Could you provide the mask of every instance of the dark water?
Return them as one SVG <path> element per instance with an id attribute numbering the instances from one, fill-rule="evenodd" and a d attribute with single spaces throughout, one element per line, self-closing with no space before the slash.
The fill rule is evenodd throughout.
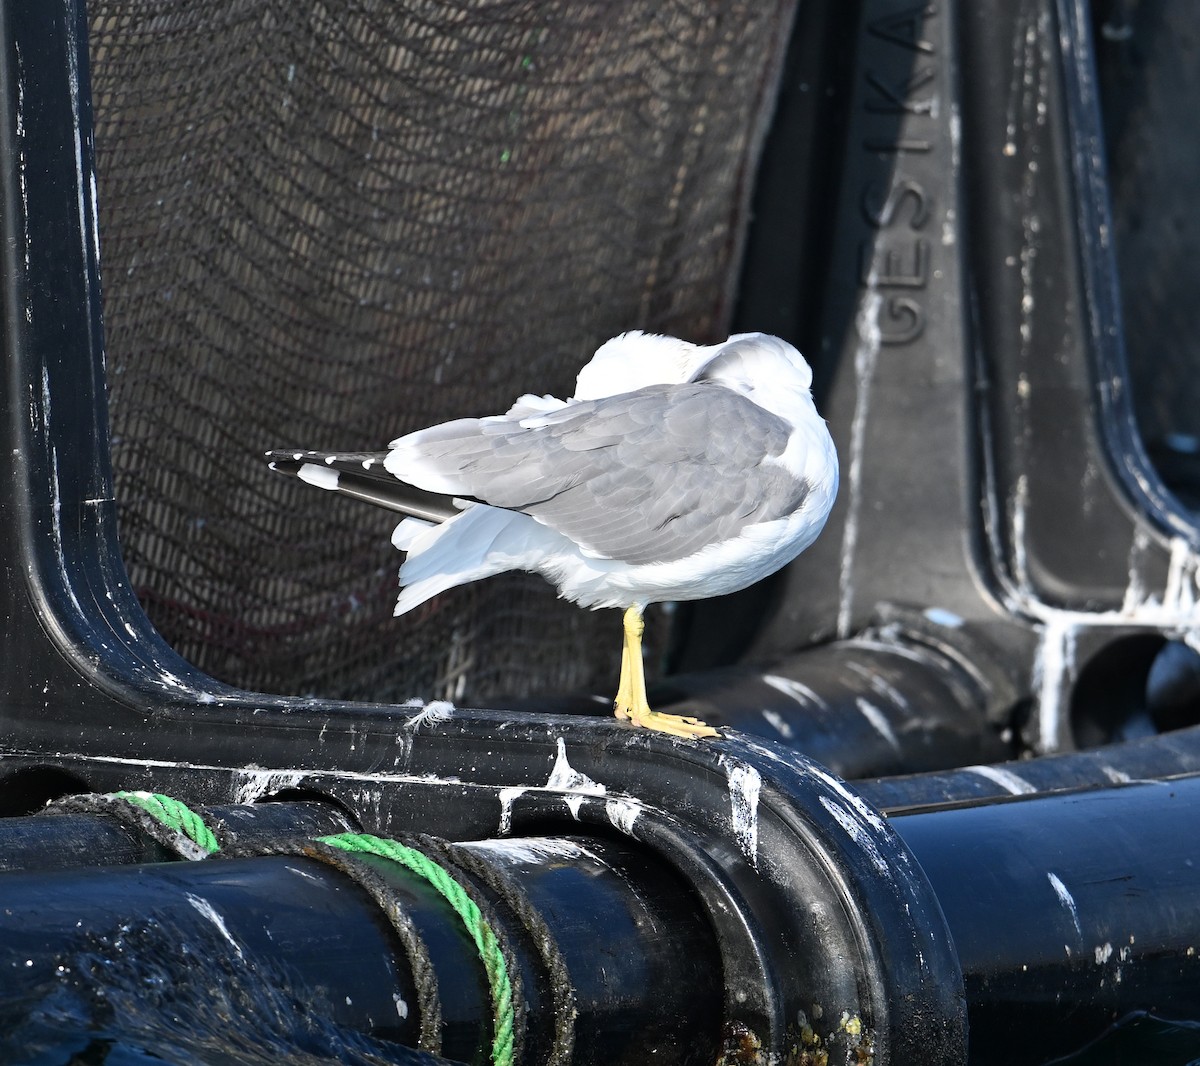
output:
<path id="1" fill-rule="evenodd" d="M 327 1021 L 330 1005 L 280 971 L 270 972 L 263 959 L 232 958 L 216 944 L 207 945 L 193 938 L 183 946 L 156 921 L 149 919 L 122 928 L 118 936 L 81 933 L 79 945 L 63 952 L 52 974 L 31 975 L 27 993 L 0 1003 L 0 1062 L 6 1066 L 139 1066 L 168 1063 L 178 1066 L 316 1066 L 322 1064 L 427 1066 L 443 1061 L 388 1041 L 377 1040 Z"/>
<path id="2" fill-rule="evenodd" d="M 1043 1066 L 1200 1066 L 1200 1022 L 1162 1019 L 1146 1012 L 1134 1012 L 1122 1018 L 1095 1040 L 1073 1054 L 1046 1062 Z"/>

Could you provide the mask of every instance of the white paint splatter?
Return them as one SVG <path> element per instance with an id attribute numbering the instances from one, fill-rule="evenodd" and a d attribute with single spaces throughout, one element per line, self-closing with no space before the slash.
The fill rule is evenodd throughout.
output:
<path id="1" fill-rule="evenodd" d="M 1013 577 L 1020 595 L 1025 598 L 1033 599 L 1032 586 L 1029 575 L 1026 547 L 1026 512 L 1028 504 L 1028 476 L 1022 473 L 1017 479 L 1014 489 L 1011 505 L 1010 527 L 1011 533 Z"/>
<path id="2" fill-rule="evenodd" d="M 884 819 L 862 796 L 852 791 L 838 778 L 815 764 L 809 764 L 805 771 L 832 789 L 854 813 L 857 817 L 877 831 L 883 832 L 887 829 Z"/>
<path id="3" fill-rule="evenodd" d="M 1077 907 L 1072 895 L 1062 880 L 1054 872 L 1047 872 L 1047 878 L 1063 906 L 1069 911 L 1077 934 L 1082 938 L 1082 932 Z"/>
<path id="4" fill-rule="evenodd" d="M 380 786 L 389 783 L 420 782 L 433 785 L 458 783 L 462 779 L 428 774 L 392 773 L 380 770 L 367 771 L 339 770 L 335 772 L 294 770 L 268 770 L 252 765 L 237 772 L 243 777 L 251 772 L 265 776 L 276 775 L 281 781 L 290 776 L 298 780 L 323 780 L 330 776 L 340 782 L 353 781 L 363 782 L 365 787 L 353 791 L 352 795 L 363 804 L 379 802 Z M 96 767 L 134 767 L 146 770 L 154 769 L 175 770 L 181 767 L 218 773 L 228 773 L 228 767 L 205 763 L 183 762 L 176 760 L 107 756 L 97 757 L 81 751 L 66 750 L 55 753 L 57 757 Z"/>
<path id="5" fill-rule="evenodd" d="M 1040 601 L 1030 578 L 1025 550 L 1025 516 L 1029 484 L 1024 476 L 1018 478 L 1009 502 L 1012 543 L 1011 577 L 1005 578 L 1004 553 L 997 531 L 998 517 L 993 507 L 984 514 L 989 546 L 1002 578 L 1001 599 L 1010 612 L 1032 618 L 1041 625 L 1041 645 L 1036 656 L 1033 693 L 1039 697 L 1037 747 L 1044 754 L 1059 749 L 1064 698 L 1069 694 L 1076 670 L 1075 633 L 1081 630 L 1136 626 L 1171 634 L 1200 651 L 1200 557 L 1183 534 L 1164 541 L 1140 526 L 1134 530 L 1128 556 L 1128 582 L 1118 609 L 1090 611 L 1064 609 Z M 1167 575 L 1160 595 L 1149 590 L 1143 573 L 1147 566 L 1154 564 L 1164 547 L 1169 552 Z M 1148 496 L 1155 496 L 1155 486 L 1147 482 L 1141 487 Z M 996 471 L 988 467 L 989 485 L 996 486 Z"/>
<path id="6" fill-rule="evenodd" d="M 739 763 L 730 769 L 728 775 L 728 787 L 731 804 L 731 826 L 739 848 L 752 864 L 757 869 L 758 826 L 758 805 L 761 787 L 761 776 L 754 767 Z"/>
<path id="7" fill-rule="evenodd" d="M 952 246 L 956 243 L 957 233 L 955 222 L 955 214 L 952 209 L 948 209 L 942 223 L 942 232 L 941 239 L 943 246 L 948 247 Z"/>
<path id="8" fill-rule="evenodd" d="M 84 171 L 83 125 L 80 113 L 79 64 L 79 54 L 74 21 L 68 17 L 66 21 L 67 33 L 67 51 L 73 133 L 73 145 L 75 161 L 77 207 L 82 255 L 86 263 L 88 255 L 88 211 L 85 202 L 85 190 L 88 186 Z"/>
<path id="9" fill-rule="evenodd" d="M 1140 526 L 1135 528 L 1129 551 L 1127 584 L 1120 613 L 1131 615 L 1151 599 L 1142 577 L 1141 570 L 1144 559 L 1153 546 L 1153 542 L 1148 532 Z"/>

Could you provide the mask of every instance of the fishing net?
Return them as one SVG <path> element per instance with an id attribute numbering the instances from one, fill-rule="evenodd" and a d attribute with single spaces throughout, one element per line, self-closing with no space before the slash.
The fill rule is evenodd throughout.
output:
<path id="1" fill-rule="evenodd" d="M 708 341 L 724 335 L 758 146 L 776 85 L 791 12 L 789 0 L 678 0 L 669 3 L 296 0 L 96 0 L 89 8 L 113 459 L 123 550 L 132 582 L 151 619 L 177 650 L 214 676 L 250 689 L 390 701 L 417 695 L 461 700 L 614 687 L 619 657 L 619 616 L 564 604 L 541 578 L 512 574 L 446 593 L 400 620 L 392 617 L 400 557 L 388 543 L 393 516 L 268 473 L 260 458 L 265 448 L 367 449 L 437 420 L 503 411 L 520 392 L 570 394 L 575 372 L 604 338 L 638 327 Z M 666 624 L 660 615 L 647 631 L 661 651 Z"/>

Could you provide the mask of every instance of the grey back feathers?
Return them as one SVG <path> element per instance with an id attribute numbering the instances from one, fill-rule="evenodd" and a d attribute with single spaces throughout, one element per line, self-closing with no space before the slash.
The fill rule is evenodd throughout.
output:
<path id="1" fill-rule="evenodd" d="M 736 537 L 745 527 L 790 515 L 803 502 L 809 487 L 776 462 L 788 444 L 789 423 L 718 383 L 702 381 L 686 385 L 654 385 L 612 397 L 572 403 L 548 412 L 453 421 L 403 438 L 403 464 L 389 467 L 399 477 L 421 483 L 422 473 L 434 475 L 441 485 L 494 506 L 523 512 L 575 542 L 586 555 L 636 564 L 681 560 L 708 545 Z"/>

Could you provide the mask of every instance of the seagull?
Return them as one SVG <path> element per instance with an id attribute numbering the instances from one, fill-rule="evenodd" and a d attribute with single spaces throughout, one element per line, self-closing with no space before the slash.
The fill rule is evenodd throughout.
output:
<path id="1" fill-rule="evenodd" d="M 457 419 L 401 436 L 382 453 L 267 452 L 273 470 L 404 514 L 391 540 L 407 556 L 400 568 L 397 617 L 452 587 L 516 569 L 540 574 L 558 587 L 559 595 L 585 608 L 623 608 L 623 663 L 613 710 L 619 720 L 691 740 L 720 734 L 694 717 L 655 712 L 647 701 L 642 651 L 643 611 L 653 602 L 694 600 L 736 592 L 778 570 L 814 542 L 827 520 L 838 488 L 838 460 L 833 442 L 811 399 L 812 370 L 792 344 L 764 333 L 744 333 L 710 346 L 634 330 L 605 342 L 579 373 L 572 398 L 524 395 L 503 415 Z"/>

